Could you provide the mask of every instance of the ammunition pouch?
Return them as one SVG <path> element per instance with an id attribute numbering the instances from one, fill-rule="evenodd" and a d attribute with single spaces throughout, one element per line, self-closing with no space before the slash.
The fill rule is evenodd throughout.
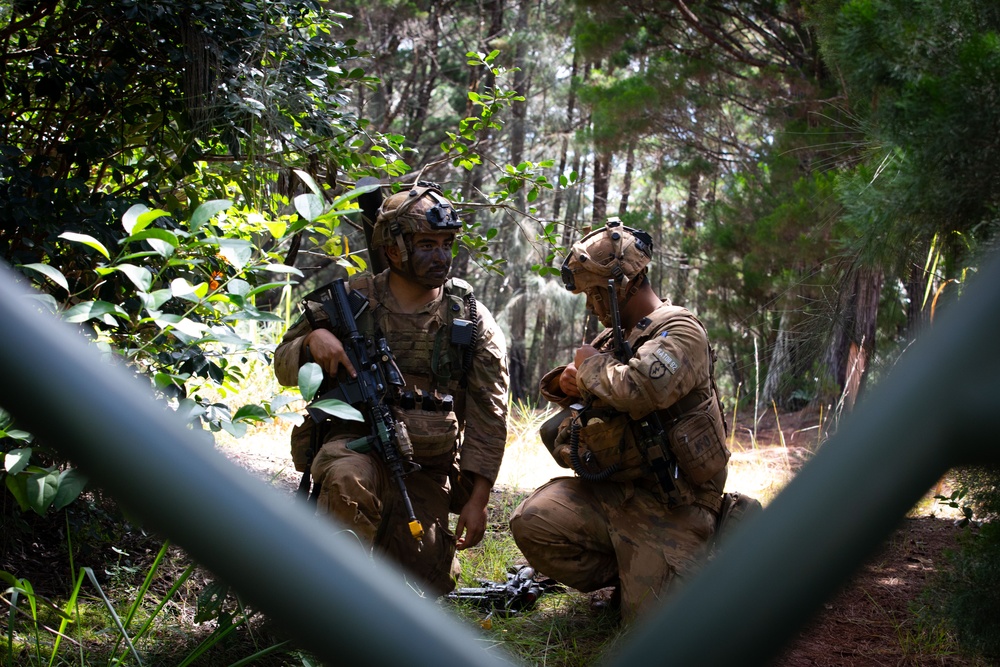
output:
<path id="1" fill-rule="evenodd" d="M 313 432 L 318 426 L 313 420 L 306 418 L 303 423 L 293 427 L 291 431 L 290 442 L 291 453 L 295 470 L 301 473 L 308 472 L 314 453 Z"/>
<path id="2" fill-rule="evenodd" d="M 569 466 L 560 459 L 556 452 L 558 445 L 557 441 L 561 432 L 568 428 L 570 419 L 572 418 L 572 412 L 568 407 L 561 410 L 544 422 L 540 428 L 540 436 L 544 445 L 557 463 L 562 466 L 567 467 Z"/>
<path id="3" fill-rule="evenodd" d="M 613 467 L 615 472 L 607 477 L 612 481 L 623 482 L 637 479 L 646 473 L 642 454 L 636 445 L 632 423 L 628 415 L 612 409 L 598 409 L 585 410 L 580 416 L 581 423 L 578 436 L 578 457 L 585 469 L 593 473 L 598 473 Z"/>
<path id="4" fill-rule="evenodd" d="M 405 424 L 414 457 L 420 459 L 430 458 L 453 452 L 457 445 L 460 431 L 458 418 L 454 408 L 454 401 L 450 395 L 436 395 L 420 392 L 405 392 L 398 404 L 391 409 L 398 424 Z"/>
<path id="5" fill-rule="evenodd" d="M 731 455 L 725 444 L 725 429 L 719 406 L 719 402 L 713 393 L 710 397 L 677 419 L 669 428 L 669 437 L 670 447 L 677 464 L 689 481 L 695 485 L 703 484 L 712 478 L 726 466 Z"/>
<path id="6" fill-rule="evenodd" d="M 568 407 L 549 418 L 541 427 L 540 432 L 543 443 L 560 466 L 572 469 L 584 478 L 599 481 L 607 480 L 621 482 L 634 480 L 646 474 L 642 455 L 635 445 L 635 440 L 628 415 L 609 408 L 588 408 L 578 411 Z M 576 466 L 573 462 L 573 440 L 576 444 Z"/>

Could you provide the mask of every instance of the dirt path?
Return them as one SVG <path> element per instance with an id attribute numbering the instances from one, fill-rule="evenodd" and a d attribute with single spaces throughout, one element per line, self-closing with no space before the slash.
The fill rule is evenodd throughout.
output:
<path id="1" fill-rule="evenodd" d="M 869 560 L 835 598 L 827 602 L 819 614 L 774 663 L 774 667 L 840 666 L 853 667 L 912 665 L 968 665 L 960 657 L 941 655 L 942 645 L 937 643 L 933 632 L 925 633 L 913 611 L 923 605 L 921 597 L 932 576 L 944 563 L 944 552 L 954 547 L 961 531 L 950 518 L 925 515 L 905 519 L 877 555 Z"/>

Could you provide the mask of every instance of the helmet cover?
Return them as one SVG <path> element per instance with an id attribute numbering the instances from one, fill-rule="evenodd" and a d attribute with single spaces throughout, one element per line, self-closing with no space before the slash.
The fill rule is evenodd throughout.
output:
<path id="1" fill-rule="evenodd" d="M 589 233 L 572 246 L 562 265 L 561 275 L 565 288 L 575 293 L 586 293 L 598 317 L 605 326 L 609 325 L 610 308 L 605 302 L 610 295 L 608 289 L 610 280 L 619 304 L 626 302 L 639 286 L 651 260 L 652 252 L 652 239 L 647 232 L 624 226 L 618 217 L 609 218 L 605 226 Z"/>
<path id="2" fill-rule="evenodd" d="M 438 186 L 421 180 L 417 185 L 408 190 L 396 193 L 385 199 L 379 209 L 373 229 L 372 240 L 373 249 L 390 245 L 394 243 L 400 245 L 405 259 L 406 253 L 403 235 L 423 232 L 427 233 L 456 232 L 463 228 L 457 212 L 452 205 L 442 194 Z"/>

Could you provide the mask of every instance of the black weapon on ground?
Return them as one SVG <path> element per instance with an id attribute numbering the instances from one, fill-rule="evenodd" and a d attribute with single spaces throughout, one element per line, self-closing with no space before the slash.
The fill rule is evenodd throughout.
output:
<path id="1" fill-rule="evenodd" d="M 637 443 L 664 492 L 668 494 L 676 488 L 672 480 L 678 475 L 677 463 L 673 461 L 669 450 L 666 446 L 666 433 L 658 413 L 654 410 L 636 421 L 639 429 Z M 628 363 L 633 354 L 630 344 L 624 337 L 614 279 L 608 279 L 609 305 L 614 337 L 615 355 L 620 363 Z"/>
<path id="2" fill-rule="evenodd" d="M 336 399 L 352 405 L 364 415 L 371 428 L 371 434 L 347 444 L 349 448 L 363 453 L 373 448 L 386 466 L 397 486 L 406 514 L 411 535 L 420 543 L 424 532 L 420 521 L 416 518 L 403 476 L 420 468 L 406 457 L 412 453 L 404 425 L 396 421 L 387 403 L 391 393 L 397 393 L 405 383 L 384 337 L 363 335 L 358 328 L 356 320 L 368 306 L 368 299 L 357 291 L 347 294 L 344 279 L 338 279 L 306 296 L 305 300 L 320 304 L 329 322 L 317 321 L 307 304 L 306 313 L 314 329 L 320 327 L 329 328 L 340 340 L 350 361 L 357 373 L 353 379 L 341 368 L 333 384 L 319 395 L 316 400 Z M 310 416 L 318 422 L 326 420 L 325 412 L 306 406 Z"/>
<path id="3" fill-rule="evenodd" d="M 387 267 L 382 249 L 372 249 L 372 242 L 373 231 L 379 209 L 383 201 L 383 193 L 381 187 L 377 187 L 372 190 L 358 196 L 357 200 L 362 213 L 362 221 L 369 258 L 370 269 L 373 274 L 378 274 Z M 358 180 L 355 186 L 357 188 L 374 185 L 379 185 L 380 181 L 374 177 L 368 176 Z"/>
<path id="4" fill-rule="evenodd" d="M 450 600 L 467 602 L 477 607 L 502 616 L 511 616 L 532 608 L 543 593 L 562 591 L 566 589 L 550 578 L 536 579 L 535 569 L 527 565 L 523 565 L 510 569 L 506 582 L 495 582 L 487 580 L 477 580 L 479 587 L 457 588 L 445 597 Z"/>

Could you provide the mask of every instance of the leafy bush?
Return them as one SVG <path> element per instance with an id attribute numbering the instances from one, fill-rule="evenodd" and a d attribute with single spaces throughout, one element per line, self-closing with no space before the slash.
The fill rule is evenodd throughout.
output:
<path id="1" fill-rule="evenodd" d="M 963 649 L 986 657 L 993 660 L 1000 659 L 1000 524 L 995 520 L 1000 514 L 1000 469 L 970 468 L 957 471 L 958 488 L 948 504 L 959 504 L 969 520 L 957 551 L 950 554 L 950 568 L 943 568 L 935 587 L 931 589 L 932 607 L 950 622 Z"/>
<path id="2" fill-rule="evenodd" d="M 153 390 L 190 423 L 241 437 L 249 425 L 281 419 L 299 424 L 302 416 L 285 408 L 296 397 L 280 394 L 256 403 L 234 406 L 216 398 L 229 388 L 234 396 L 245 379 L 245 367 L 254 357 L 268 364 L 273 345 L 240 332 L 239 323 L 282 322 L 282 316 L 257 308 L 256 297 L 271 290 L 280 290 L 286 300 L 300 270 L 282 264 L 278 252 L 261 250 L 260 237 L 266 234 L 278 240 L 307 226 L 327 224 L 334 231 L 356 191 L 327 205 L 318 186 L 306 174 L 301 175 L 316 191 L 296 198 L 296 205 L 306 213 L 269 219 L 235 208 L 229 200 L 213 200 L 200 205 L 186 222 L 176 220 L 163 211 L 136 204 L 122 217 L 123 238 L 113 251 L 91 235 L 63 232 L 56 253 L 64 246 L 81 245 L 89 249 L 88 265 L 77 262 L 77 291 L 69 293 L 70 283 L 58 266 L 61 257 L 51 256 L 48 263 L 33 263 L 20 267 L 47 291 L 37 295 L 39 301 L 66 321 L 75 324 L 102 349 L 151 381 Z M 6 452 L 2 473 L 6 484 L 24 510 L 32 509 L 40 514 L 71 502 L 83 488 L 83 479 L 72 470 L 61 469 L 56 458 L 48 465 L 31 464 L 34 446 L 18 446 Z M 0 420 L 0 442 L 30 445 L 31 435 L 14 428 L 9 416 Z"/>

